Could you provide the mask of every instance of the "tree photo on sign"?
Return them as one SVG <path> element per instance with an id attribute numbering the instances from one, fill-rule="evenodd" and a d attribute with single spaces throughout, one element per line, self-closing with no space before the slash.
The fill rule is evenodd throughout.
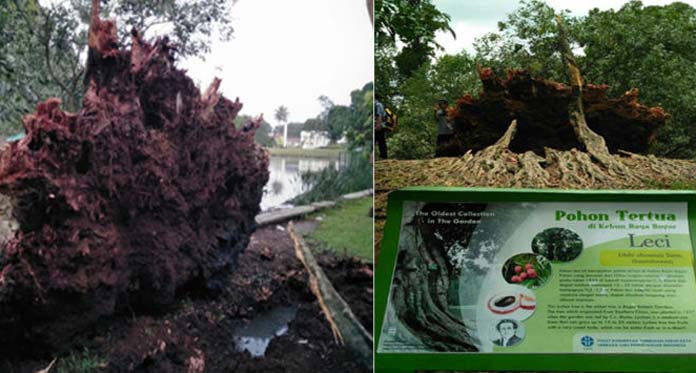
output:
<path id="1" fill-rule="evenodd" d="M 537 234 L 532 241 L 531 246 L 533 252 L 541 255 L 553 262 L 567 262 L 576 259 L 581 253 L 583 249 L 583 243 L 578 234 L 569 229 L 555 227 L 557 228 L 549 228 Z"/>

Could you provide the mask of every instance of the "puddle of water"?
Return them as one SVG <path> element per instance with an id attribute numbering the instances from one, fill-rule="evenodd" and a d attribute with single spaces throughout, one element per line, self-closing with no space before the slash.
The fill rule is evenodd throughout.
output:
<path id="1" fill-rule="evenodd" d="M 237 328 L 234 333 L 234 342 L 236 346 L 236 350 L 240 352 L 247 351 L 254 357 L 263 357 L 270 342 L 274 337 L 281 336 L 287 333 L 288 329 L 288 323 L 294 319 L 297 311 L 296 307 L 278 307 L 268 312 L 259 315 L 248 323 Z"/>

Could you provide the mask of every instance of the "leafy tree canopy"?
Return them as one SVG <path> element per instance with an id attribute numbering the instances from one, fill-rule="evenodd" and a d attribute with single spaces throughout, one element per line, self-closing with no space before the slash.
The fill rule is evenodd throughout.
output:
<path id="1" fill-rule="evenodd" d="M 450 17 L 436 8 L 429 0 L 376 0 L 375 5 L 376 22 L 375 26 L 376 36 L 376 76 L 378 84 L 378 90 L 386 96 L 391 96 L 397 83 L 409 77 L 421 66 L 429 61 L 441 47 L 435 40 L 435 36 L 438 31 L 448 31 L 456 38 L 454 31 L 449 26 Z"/>
<path id="2" fill-rule="evenodd" d="M 384 32 L 381 37 L 386 40 L 382 45 L 378 44 L 376 52 L 376 83 L 386 102 L 396 110 L 400 118 L 400 133 L 394 134 L 390 140 L 390 154 L 407 158 L 421 158 L 432 154 L 428 147 L 434 145 L 434 139 L 422 136 L 433 124 L 426 109 L 435 97 L 450 99 L 478 91 L 478 81 L 475 76 L 475 63 L 492 67 L 501 75 L 509 68 L 522 68 L 530 71 L 532 75 L 562 82 L 568 82 L 559 52 L 557 27 L 553 15 L 560 14 L 566 24 L 570 44 L 576 55 L 576 60 L 586 82 L 610 85 L 609 95 L 617 96 L 633 88 L 639 88 L 641 103 L 652 106 L 662 106 L 672 117 L 655 141 L 651 152 L 661 156 L 685 158 L 696 158 L 696 92 L 693 88 L 696 84 L 696 8 L 677 2 L 663 6 L 646 6 L 635 0 L 628 2 L 618 9 L 602 11 L 595 9 L 580 17 L 572 17 L 569 12 L 552 8 L 541 0 L 522 0 L 518 8 L 499 23 L 497 32 L 490 33 L 474 42 L 475 56 L 468 56 L 469 62 L 458 65 L 454 56 L 444 56 L 434 62 L 425 62 L 407 78 L 403 78 L 395 65 L 390 63 L 401 50 L 388 42 L 390 33 Z M 391 20 L 393 15 L 383 18 L 376 4 L 377 24 Z M 393 5 L 389 11 L 399 10 Z M 469 70 L 453 71 L 460 68 Z"/>
<path id="3" fill-rule="evenodd" d="M 0 3 L 0 135 L 6 135 L 21 130 L 21 116 L 31 111 L 37 103 L 51 96 L 61 98 L 66 110 L 77 111 L 82 98 L 82 86 L 91 0 L 68 0 L 42 7 L 37 0 L 7 0 Z M 101 18 L 116 20 L 121 38 L 126 44 L 129 40 L 127 35 L 131 27 L 137 27 L 146 38 L 165 33 L 176 44 L 180 57 L 200 56 L 209 51 L 213 33 L 223 40 L 229 40 L 232 34 L 232 2 L 209 0 L 196 1 L 184 0 L 101 0 Z"/>

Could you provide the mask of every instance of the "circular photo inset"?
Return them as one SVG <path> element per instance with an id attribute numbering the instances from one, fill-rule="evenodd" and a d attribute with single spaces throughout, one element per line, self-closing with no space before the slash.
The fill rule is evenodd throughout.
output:
<path id="1" fill-rule="evenodd" d="M 553 262 L 568 262 L 577 258 L 581 253 L 583 249 L 583 242 L 578 234 L 571 230 L 564 228 L 553 227 L 546 229 L 538 234 L 533 238 L 531 246 L 533 252 L 542 255 Z"/>
<path id="2" fill-rule="evenodd" d="M 517 320 L 524 320 L 530 317 L 536 309 L 536 298 L 532 290 L 523 286 L 515 285 L 508 285 L 503 289 L 498 289 L 487 296 L 486 308 L 493 317 L 500 317 L 513 318 Z"/>
<path id="3" fill-rule="evenodd" d="M 525 338 L 525 329 L 523 324 L 517 320 L 510 318 L 500 319 L 492 321 L 489 334 L 491 342 L 495 345 L 503 347 L 510 347 L 519 344 Z"/>
<path id="4" fill-rule="evenodd" d="M 503 264 L 502 270 L 502 274 L 506 282 L 521 285 L 530 288 L 536 288 L 545 284 L 550 278 L 552 273 L 551 262 L 545 256 L 529 253 L 525 253 L 512 256 Z"/>

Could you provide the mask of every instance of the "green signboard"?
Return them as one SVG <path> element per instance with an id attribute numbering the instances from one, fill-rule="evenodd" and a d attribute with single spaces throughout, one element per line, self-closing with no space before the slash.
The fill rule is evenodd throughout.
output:
<path id="1" fill-rule="evenodd" d="M 649 372 L 696 372 L 696 277 L 694 273 L 694 225 L 696 221 L 696 193 L 683 191 L 567 191 L 445 188 L 408 188 L 389 195 L 386 227 L 376 275 L 376 342 L 375 366 L 377 372 L 429 370 L 535 370 Z"/>

